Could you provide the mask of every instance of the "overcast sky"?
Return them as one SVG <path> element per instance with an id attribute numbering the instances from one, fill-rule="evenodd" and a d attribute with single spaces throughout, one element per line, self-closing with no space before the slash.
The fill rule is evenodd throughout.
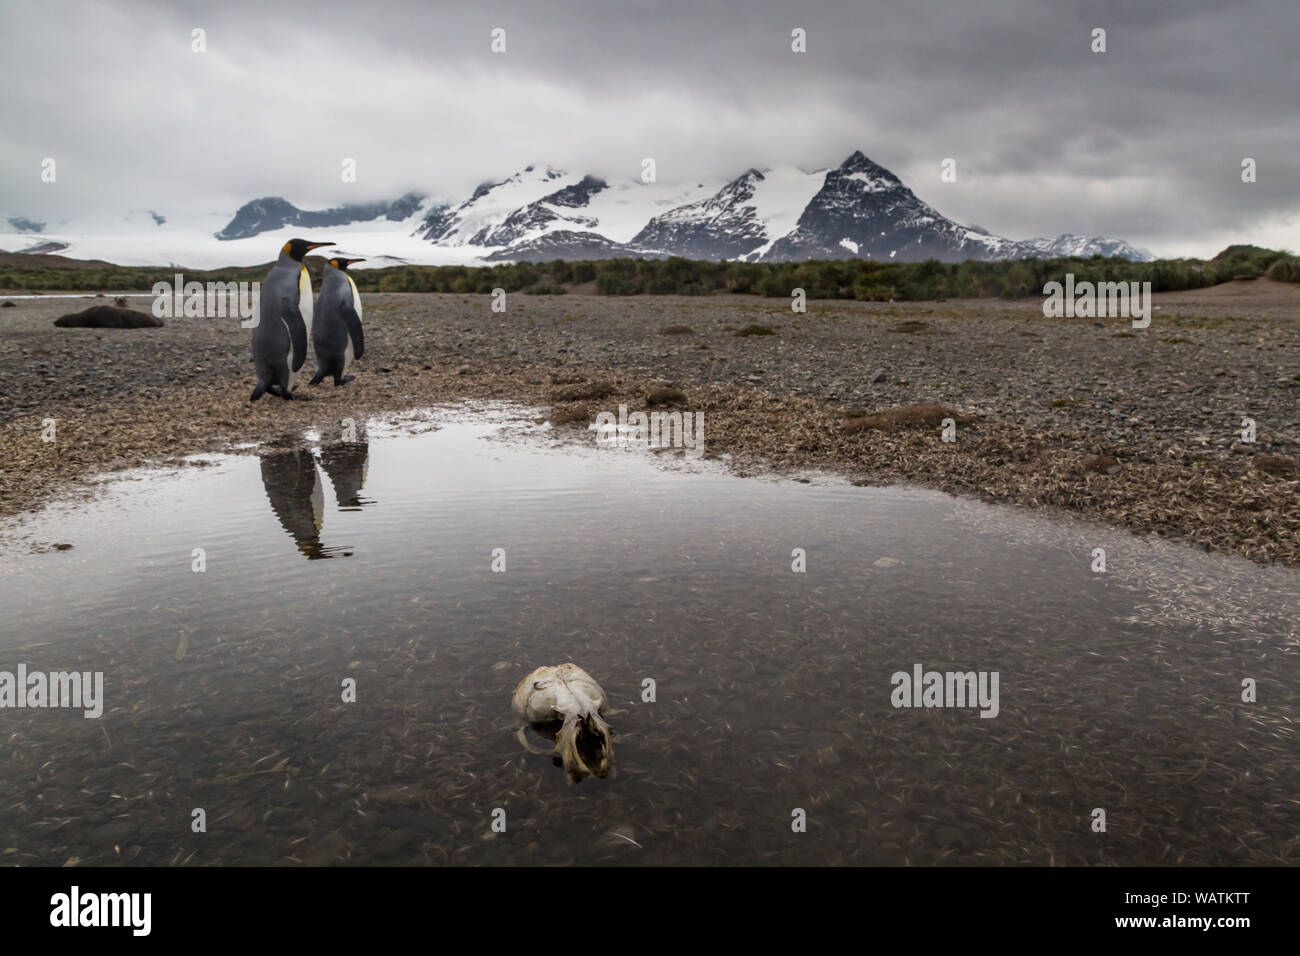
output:
<path id="1" fill-rule="evenodd" d="M 855 148 L 885 166 L 943 214 L 1012 238 L 1069 232 L 1121 236 L 1164 255 L 1211 254 L 1231 239 L 1300 249 L 1300 4 L 1296 0 L 1139 2 L 1135 0 L 896 0 L 724 0 L 453 2 L 442 0 L 271 3 L 0 2 L 0 57 L 8 84 L 0 109 L 0 215 L 50 220 L 152 209 L 173 217 L 233 211 L 251 197 L 279 194 L 305 209 L 395 196 L 411 188 L 458 201 L 478 184 L 536 161 L 613 178 L 636 178 L 642 157 L 655 157 L 660 181 L 731 177 L 752 166 L 792 163 L 809 169 L 837 165 Z M 1258 183 L 1241 183 L 1242 158 L 1258 161 Z M 1107 53 L 1090 52 L 1092 28 L 1107 29 Z M 357 183 L 340 182 L 342 158 L 357 159 Z M 940 182 L 942 158 L 957 159 L 957 183 Z M 57 160 L 57 183 L 39 181 L 44 157 Z M 790 32 L 807 30 L 807 54 L 792 54 Z M 507 52 L 492 54 L 490 31 L 505 28 Z M 193 29 L 206 31 L 206 53 L 192 52 Z"/>

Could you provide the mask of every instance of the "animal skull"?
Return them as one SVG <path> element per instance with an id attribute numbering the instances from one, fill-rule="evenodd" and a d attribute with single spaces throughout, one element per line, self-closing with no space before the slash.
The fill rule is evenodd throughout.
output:
<path id="1" fill-rule="evenodd" d="M 553 750 L 543 752 L 558 755 L 569 777 L 576 782 L 590 776 L 607 777 L 612 765 L 611 729 L 601 716 L 608 702 L 604 691 L 588 673 L 573 663 L 537 668 L 518 684 L 513 695 L 513 708 L 516 716 L 534 725 L 561 723 Z M 518 735 L 523 739 L 522 727 Z"/>

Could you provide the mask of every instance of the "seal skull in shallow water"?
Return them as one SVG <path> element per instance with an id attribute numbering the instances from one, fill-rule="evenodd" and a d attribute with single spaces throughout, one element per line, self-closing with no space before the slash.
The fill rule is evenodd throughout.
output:
<path id="1" fill-rule="evenodd" d="M 555 754 L 572 780 L 579 781 L 589 776 L 607 777 L 612 764 L 611 729 L 601 716 L 608 701 L 603 690 L 587 672 L 572 662 L 556 666 L 547 666 L 536 669 L 518 684 L 513 695 L 514 715 L 534 725 L 561 724 L 552 751 L 538 751 L 528 745 L 521 728 L 518 734 L 530 751 Z"/>

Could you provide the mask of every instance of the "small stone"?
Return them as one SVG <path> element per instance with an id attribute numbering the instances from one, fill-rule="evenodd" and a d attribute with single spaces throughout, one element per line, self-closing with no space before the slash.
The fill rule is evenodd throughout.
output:
<path id="1" fill-rule="evenodd" d="M 379 817 L 379 825 L 414 834 L 433 831 L 436 827 L 435 823 L 423 814 L 415 810 L 407 808 L 396 808 L 383 811 Z"/>
<path id="2" fill-rule="evenodd" d="M 941 846 L 946 847 L 961 843 L 962 839 L 962 832 L 955 827 L 945 826 L 938 829 L 935 834 L 936 842 Z"/>
<path id="3" fill-rule="evenodd" d="M 892 568 L 901 564 L 901 559 L 887 556 L 877 559 L 873 564 L 874 568 L 887 569 Z"/>
<path id="4" fill-rule="evenodd" d="M 135 826 L 129 819 L 119 819 L 98 827 L 90 833 L 90 841 L 94 846 L 107 847 L 122 844 L 135 833 Z"/>

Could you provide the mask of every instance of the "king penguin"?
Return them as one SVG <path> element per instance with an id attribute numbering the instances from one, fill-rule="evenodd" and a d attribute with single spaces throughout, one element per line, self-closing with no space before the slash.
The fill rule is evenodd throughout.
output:
<path id="1" fill-rule="evenodd" d="M 335 244 L 331 242 L 313 243 L 294 238 L 285 244 L 261 287 L 258 322 L 253 331 L 253 354 L 258 380 L 250 400 L 255 401 L 267 392 L 292 400 L 297 373 L 305 362 L 308 339 L 312 323 L 313 305 L 311 283 L 303 258 L 309 250 Z"/>
<path id="2" fill-rule="evenodd" d="M 327 376 L 332 376 L 337 387 L 354 379 L 346 373 L 354 359 L 360 359 L 364 352 L 361 300 L 355 282 L 346 270 L 353 263 L 364 261 L 360 259 L 330 258 L 324 269 L 321 289 L 316 306 L 316 318 L 311 330 L 318 371 L 308 384 L 315 386 Z"/>

